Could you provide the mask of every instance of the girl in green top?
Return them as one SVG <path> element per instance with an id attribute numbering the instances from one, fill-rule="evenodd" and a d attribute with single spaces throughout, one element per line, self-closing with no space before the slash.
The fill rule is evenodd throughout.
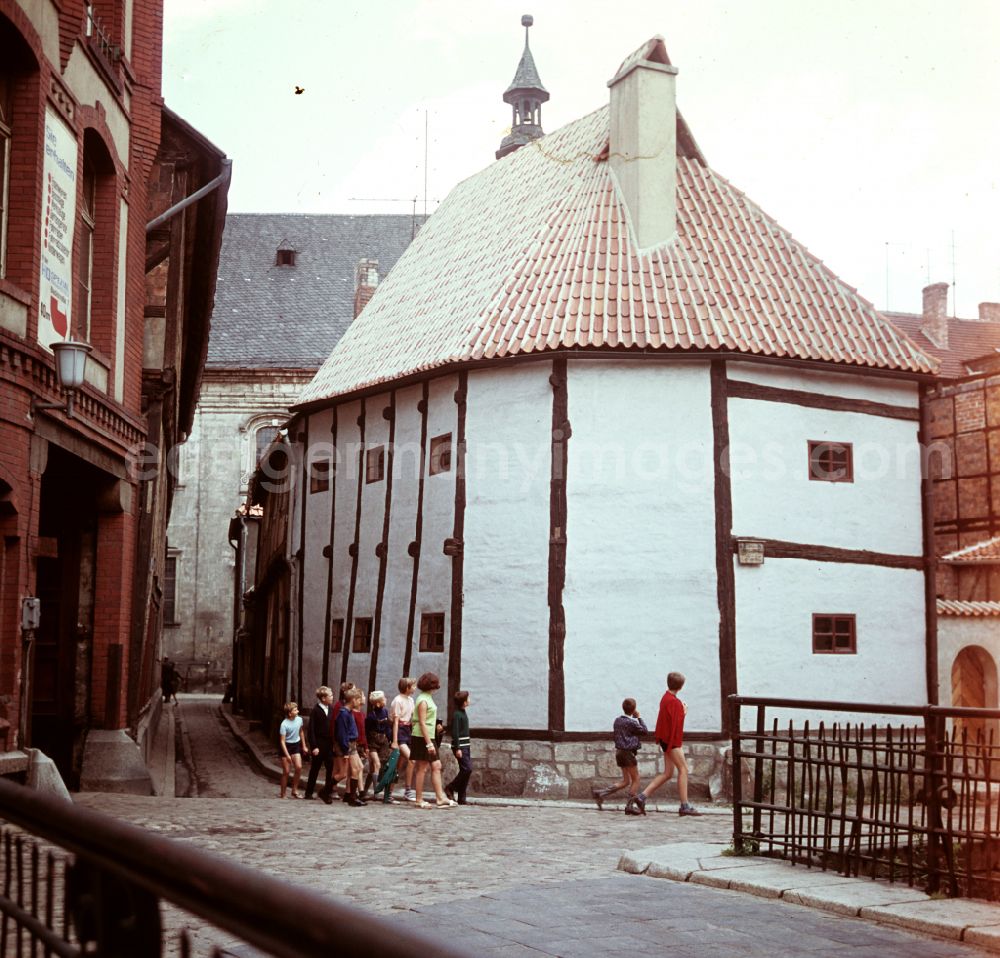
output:
<path id="1" fill-rule="evenodd" d="M 442 783 L 441 763 L 438 755 L 437 746 L 443 726 L 437 720 L 437 707 L 432 696 L 432 692 L 440 688 L 440 679 L 434 672 L 426 672 L 418 678 L 412 734 L 411 756 L 415 769 L 416 808 L 427 809 L 435 806 L 423 800 L 423 784 L 426 771 L 430 766 L 432 783 L 436 800 L 436 807 L 452 807 L 457 804 L 445 795 Z"/>

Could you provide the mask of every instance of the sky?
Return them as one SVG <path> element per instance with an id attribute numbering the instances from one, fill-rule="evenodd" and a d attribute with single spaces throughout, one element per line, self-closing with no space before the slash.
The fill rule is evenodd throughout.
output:
<path id="1" fill-rule="evenodd" d="M 677 104 L 712 168 L 742 190 L 879 309 L 920 312 L 922 287 L 931 282 L 950 282 L 952 314 L 975 318 L 979 301 L 1000 301 L 1000 4 L 995 0 L 520 0 L 294 0 L 165 0 L 164 89 L 166 103 L 234 160 L 228 208 L 234 212 L 360 213 L 433 211 L 454 185 L 488 165 L 511 122 L 510 107 L 501 101 L 523 51 L 522 13 L 532 13 L 531 49 L 550 100 L 542 109 L 542 126 L 549 133 L 608 102 L 607 82 L 625 57 L 656 33 L 663 35 L 677 75 Z"/>

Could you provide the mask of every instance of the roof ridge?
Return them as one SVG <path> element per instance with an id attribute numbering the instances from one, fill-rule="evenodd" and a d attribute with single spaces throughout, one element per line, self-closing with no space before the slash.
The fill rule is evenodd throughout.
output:
<path id="1" fill-rule="evenodd" d="M 999 535 L 953 551 L 942 556 L 940 560 L 945 561 L 955 560 L 979 551 L 995 546 L 1000 546 L 1000 535 Z"/>

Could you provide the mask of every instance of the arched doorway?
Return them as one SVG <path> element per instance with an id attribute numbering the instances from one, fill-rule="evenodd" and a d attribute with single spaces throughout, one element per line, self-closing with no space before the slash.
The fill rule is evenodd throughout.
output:
<path id="1" fill-rule="evenodd" d="M 963 648 L 955 658 L 952 668 L 952 705 L 959 707 L 982 708 L 997 708 L 997 666 L 989 652 L 980 646 L 969 645 Z M 956 734 L 960 740 L 963 729 L 967 731 L 969 743 L 974 742 L 979 738 L 986 740 L 988 733 L 993 732 L 996 723 L 978 719 L 955 718 L 953 724 Z"/>

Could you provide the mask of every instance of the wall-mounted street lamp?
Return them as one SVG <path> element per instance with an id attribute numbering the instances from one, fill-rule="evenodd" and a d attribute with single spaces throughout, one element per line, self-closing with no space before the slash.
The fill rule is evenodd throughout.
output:
<path id="1" fill-rule="evenodd" d="M 88 343 L 68 340 L 51 343 L 51 348 L 55 354 L 57 380 L 60 387 L 66 394 L 66 400 L 63 404 L 32 399 L 32 414 L 37 410 L 65 410 L 67 418 L 73 418 L 73 407 L 75 392 L 84 382 L 87 357 L 92 348 Z"/>

